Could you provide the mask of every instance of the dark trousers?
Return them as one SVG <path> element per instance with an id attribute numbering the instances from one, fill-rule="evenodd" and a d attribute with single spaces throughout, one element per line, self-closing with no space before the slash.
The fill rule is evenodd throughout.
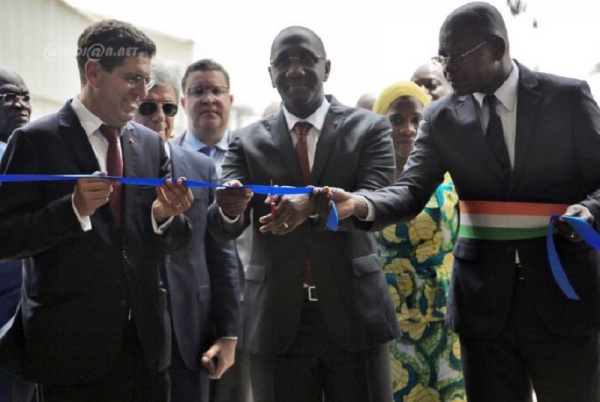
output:
<path id="1" fill-rule="evenodd" d="M 169 402 L 170 384 L 167 369 L 160 372 L 150 372 L 146 363 L 142 348 L 137 335 L 134 322 L 128 322 L 125 328 L 122 349 L 115 361 L 114 366 L 105 378 L 99 381 L 83 383 L 72 385 L 61 385 L 47 384 L 43 385 L 43 402 L 49 402 L 154 402 Z"/>
<path id="2" fill-rule="evenodd" d="M 172 337 L 172 357 L 171 364 L 168 370 L 171 383 L 171 402 L 208 402 L 209 388 L 209 382 L 207 373 L 203 369 L 199 370 L 193 370 L 187 367 L 181 356 L 174 332 L 173 332 Z"/>
<path id="3" fill-rule="evenodd" d="M 211 380 L 211 402 L 252 402 L 252 393 L 250 383 L 250 358 L 248 353 L 236 348 L 235 355 L 235 364 L 227 370 L 219 380 Z"/>
<path id="4" fill-rule="evenodd" d="M 36 401 L 36 384 L 26 382 L 0 369 L 0 401 L 5 402 L 32 402 Z"/>
<path id="5" fill-rule="evenodd" d="M 326 332 L 317 303 L 304 300 L 300 328 L 290 348 L 284 354 L 274 357 L 250 354 L 252 388 L 255 402 L 339 402 L 390 402 L 392 398 L 392 389 L 390 371 L 390 357 L 387 343 L 363 351 L 353 352 L 340 349 Z"/>
<path id="6" fill-rule="evenodd" d="M 468 402 L 531 402 L 533 387 L 538 402 L 587 402 L 600 401 L 600 334 L 577 337 L 562 337 L 554 335 L 547 330 L 536 311 L 527 291 L 526 278 L 517 279 L 509 316 L 500 336 L 494 339 L 477 339 L 460 336 L 461 352 Z"/>

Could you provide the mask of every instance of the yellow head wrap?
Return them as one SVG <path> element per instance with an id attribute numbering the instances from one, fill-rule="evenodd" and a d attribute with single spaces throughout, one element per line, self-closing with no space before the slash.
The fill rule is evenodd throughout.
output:
<path id="1" fill-rule="evenodd" d="M 424 89 L 411 81 L 401 81 L 390 85 L 381 92 L 373 107 L 373 112 L 380 115 L 384 115 L 392 103 L 399 98 L 407 96 L 413 97 L 423 104 L 424 108 L 430 104 L 431 100 L 429 96 Z"/>

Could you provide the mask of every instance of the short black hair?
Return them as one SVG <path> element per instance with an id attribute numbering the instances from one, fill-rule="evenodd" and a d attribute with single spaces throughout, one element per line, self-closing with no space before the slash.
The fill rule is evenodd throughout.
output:
<path id="1" fill-rule="evenodd" d="M 186 82 L 188 77 L 192 72 L 199 71 L 220 71 L 224 75 L 226 82 L 227 87 L 230 88 L 230 78 L 228 73 L 226 69 L 220 64 L 211 59 L 201 59 L 189 65 L 186 70 L 183 76 L 181 83 L 182 90 L 185 96 L 186 86 Z"/>
<path id="2" fill-rule="evenodd" d="M 287 35 L 301 35 L 311 37 L 315 40 L 321 54 L 320 56 L 326 57 L 326 53 L 323 41 L 315 32 L 308 28 L 301 26 L 290 26 L 280 31 L 273 41 L 271 48 L 271 60 L 274 55 L 275 45 L 280 37 Z"/>
<path id="3" fill-rule="evenodd" d="M 143 54 L 147 54 L 151 59 L 156 53 L 156 46 L 154 42 L 141 31 L 129 23 L 117 20 L 102 20 L 91 25 L 85 29 L 78 39 L 77 60 L 82 87 L 86 83 L 85 70 L 85 65 L 89 59 L 97 60 L 105 71 L 110 72 L 116 67 L 123 65 L 127 57 L 133 57 Z"/>

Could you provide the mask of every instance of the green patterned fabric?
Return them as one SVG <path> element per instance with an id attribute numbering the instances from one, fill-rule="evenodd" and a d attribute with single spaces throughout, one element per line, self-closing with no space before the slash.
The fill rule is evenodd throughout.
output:
<path id="1" fill-rule="evenodd" d="M 459 342 L 457 335 L 445 327 L 446 303 L 453 257 L 452 249 L 458 234 L 458 199 L 451 178 L 447 176 L 421 213 L 412 222 L 390 225 L 376 235 L 382 255 L 382 263 L 403 336 L 390 343 L 392 358 L 392 377 L 394 389 L 394 402 L 465 402 L 466 398 L 461 367 Z"/>

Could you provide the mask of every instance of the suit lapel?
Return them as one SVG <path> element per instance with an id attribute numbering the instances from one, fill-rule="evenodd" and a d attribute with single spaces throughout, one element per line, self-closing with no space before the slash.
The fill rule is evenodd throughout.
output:
<path id="1" fill-rule="evenodd" d="M 283 163 L 292 178 L 293 184 L 297 186 L 304 186 L 300 167 L 292 140 L 283 111 L 280 111 L 274 119 L 265 120 L 266 129 L 270 132 L 276 148 L 279 152 L 282 158 Z"/>
<path id="2" fill-rule="evenodd" d="M 126 127 L 121 138 L 121 145 L 124 169 L 124 177 L 137 177 L 139 170 L 139 150 L 138 148 L 141 143 L 138 132 L 130 128 Z"/>
<path id="3" fill-rule="evenodd" d="M 59 129 L 58 135 L 63 139 L 77 164 L 80 168 L 82 173 L 86 174 L 90 174 L 101 169 L 87 135 L 84 130 L 70 104 L 69 100 L 58 113 Z"/>
<path id="4" fill-rule="evenodd" d="M 480 152 L 487 167 L 491 170 L 498 176 L 498 180 L 506 181 L 500 164 L 490 148 L 486 139 L 485 134 L 481 125 L 480 114 L 480 108 L 477 102 L 472 95 L 467 95 L 458 97 L 456 108 L 461 129 L 466 131 L 460 135 L 465 138 L 465 146 L 469 153 L 476 149 L 476 152 Z"/>
<path id="5" fill-rule="evenodd" d="M 339 129 L 343 123 L 344 116 L 339 104 L 336 99 L 332 97 L 331 100 L 331 104 L 319 136 L 315 153 L 313 166 L 311 172 L 311 184 L 315 184 L 320 183 L 320 179 L 323 173 L 332 151 L 334 147 Z"/>
<path id="6" fill-rule="evenodd" d="M 511 182 L 511 190 L 516 184 L 516 179 L 522 176 L 529 149 L 529 146 L 541 97 L 541 94 L 535 90 L 538 83 L 536 76 L 528 69 L 520 64 L 518 64 L 520 77 L 518 86 L 517 115 L 515 147 L 515 159 L 513 173 L 513 179 Z"/>

